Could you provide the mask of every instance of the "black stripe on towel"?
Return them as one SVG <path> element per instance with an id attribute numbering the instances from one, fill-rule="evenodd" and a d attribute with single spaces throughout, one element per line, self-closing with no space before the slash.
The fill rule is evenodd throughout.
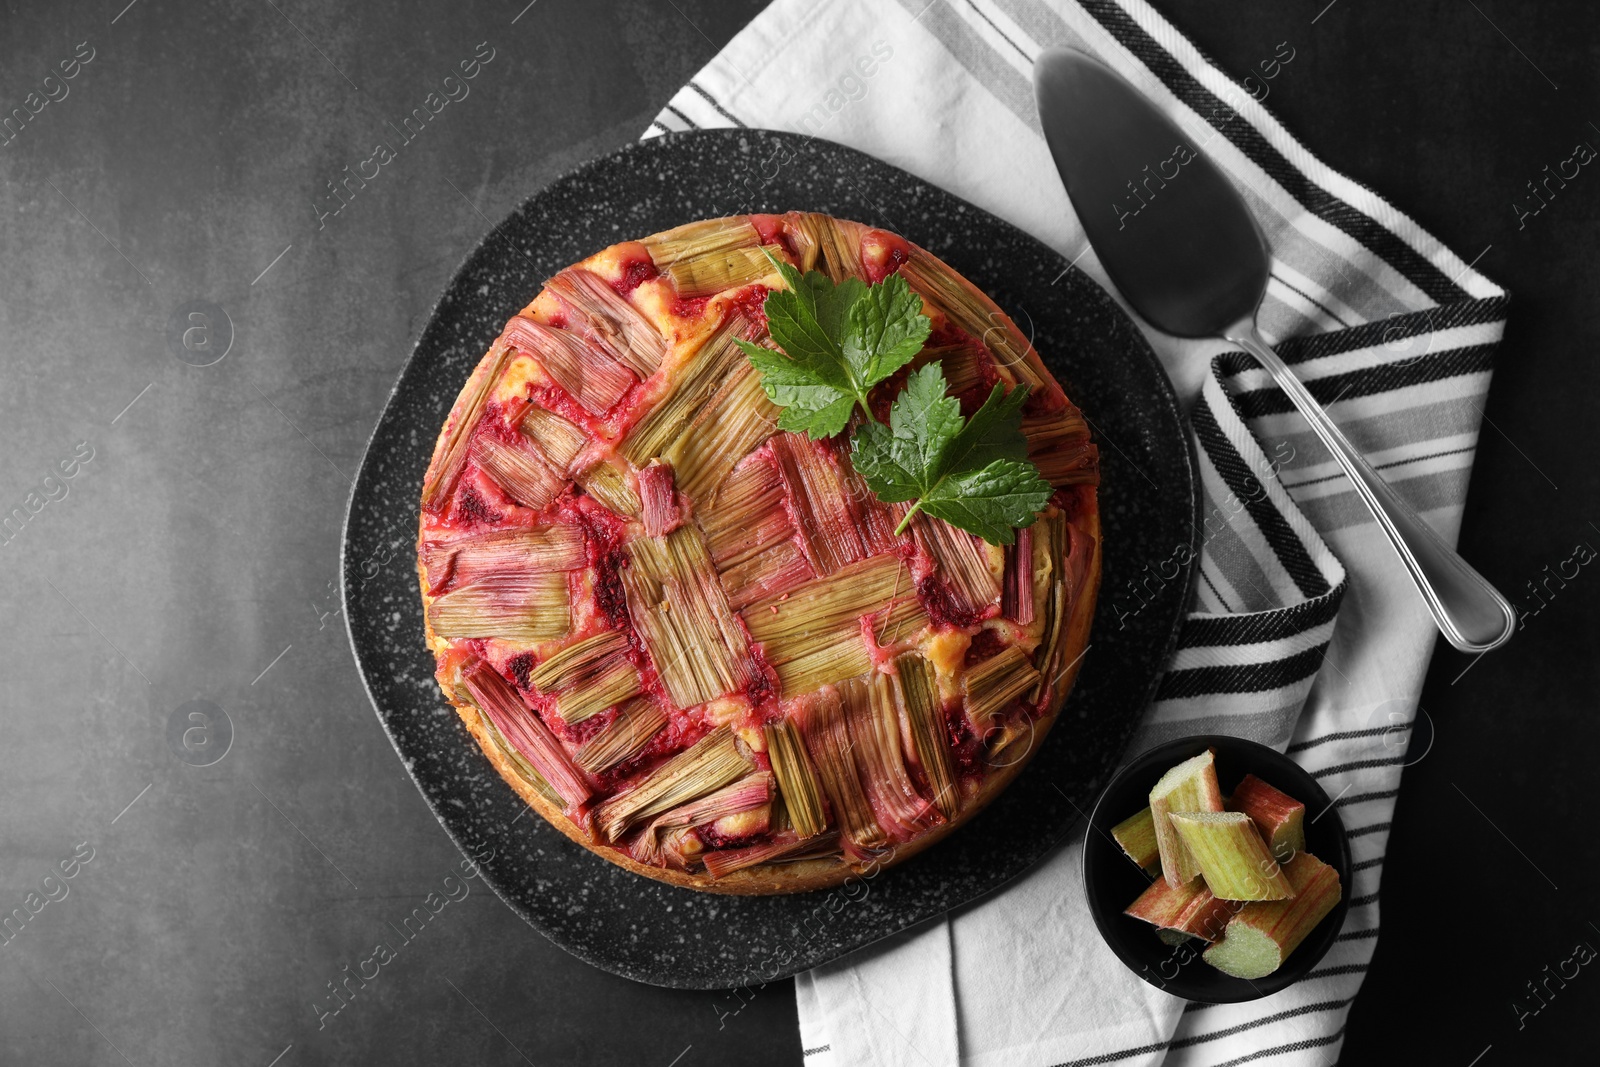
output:
<path id="1" fill-rule="evenodd" d="M 1330 591 L 1329 583 L 1283 515 L 1267 496 L 1265 489 L 1221 429 L 1206 399 L 1202 397 L 1192 410 L 1191 419 L 1197 438 L 1230 491 L 1241 501 L 1284 569 L 1294 581 L 1302 595 L 1308 598 L 1317 597 Z"/>
<path id="2" fill-rule="evenodd" d="M 1238 645 L 1278 640 L 1316 628 L 1336 618 L 1341 597 L 1324 595 L 1281 609 L 1237 615 L 1191 615 L 1184 623 L 1179 642 L 1179 648 Z"/>
<path id="3" fill-rule="evenodd" d="M 1286 750 L 1286 754 L 1294 754 L 1333 741 L 1385 734 L 1395 726 L 1391 725 L 1358 730 L 1334 732 L 1302 742 L 1291 744 Z"/>
<path id="4" fill-rule="evenodd" d="M 735 125 L 742 128 L 748 128 L 747 124 L 734 115 L 728 110 L 695 81 L 691 80 L 687 86 L 699 95 L 719 113 Z"/>
<path id="5" fill-rule="evenodd" d="M 1323 1037 L 1306 1039 L 1261 1050 L 1217 1064 L 1215 1067 L 1237 1067 L 1241 1064 L 1268 1057 L 1329 1045 L 1341 1040 L 1346 1027 L 1342 1025 L 1336 1031 Z"/>
<path id="6" fill-rule="evenodd" d="M 1320 668 L 1327 647 L 1325 643 L 1295 655 L 1267 662 L 1170 670 L 1163 675 L 1155 700 L 1179 699 L 1218 693 L 1251 693 L 1286 687 L 1316 674 Z"/>
<path id="7" fill-rule="evenodd" d="M 665 110 L 672 114 L 686 125 L 688 129 L 695 130 L 701 128 L 683 112 L 670 103 L 665 105 Z"/>
<path id="8" fill-rule="evenodd" d="M 1493 367 L 1494 345 L 1477 345 L 1428 354 L 1414 359 L 1310 379 L 1301 380 L 1317 401 L 1326 406 L 1338 400 L 1348 400 L 1489 370 Z M 1294 410 L 1293 403 L 1274 385 L 1233 394 L 1233 401 L 1241 416 L 1247 420 Z M 1255 362 L 1241 352 L 1216 356 L 1215 371 L 1226 377 L 1254 368 Z"/>
<path id="9" fill-rule="evenodd" d="M 1170 1049 L 1178 1049 L 1206 1043 L 1210 1041 L 1231 1036 L 1265 1025 L 1309 1014 L 1344 1008 L 1353 1002 L 1353 997 L 1339 1000 L 1308 1004 L 1301 1007 L 1276 1013 L 1220 1030 L 1171 1041 Z"/>
<path id="10" fill-rule="evenodd" d="M 1383 345 L 1393 345 L 1410 338 L 1455 328 L 1499 322 L 1505 318 L 1508 297 L 1500 296 L 1463 301 L 1362 324 L 1345 329 L 1283 339 L 1274 348 L 1285 362 L 1292 364 Z"/>
<path id="11" fill-rule="evenodd" d="M 1344 796 L 1335 801 L 1335 806 L 1341 808 L 1360 803 L 1370 802 L 1374 800 L 1394 798 L 1398 796 L 1399 788 L 1383 790 L 1378 790 Z"/>
<path id="12" fill-rule="evenodd" d="M 1113 1053 L 1107 1053 L 1085 1058 L 1062 1062 L 1053 1067 L 1091 1067 L 1164 1050 L 1170 1045 L 1164 1041 L 1148 1045 L 1128 1049 Z"/>
<path id="13" fill-rule="evenodd" d="M 1380 759 L 1375 758 L 1348 762 L 1312 772 L 1312 776 L 1319 779 L 1335 774 L 1353 770 L 1399 765 L 1404 763 L 1406 758 L 1404 754 L 1392 757 Z"/>

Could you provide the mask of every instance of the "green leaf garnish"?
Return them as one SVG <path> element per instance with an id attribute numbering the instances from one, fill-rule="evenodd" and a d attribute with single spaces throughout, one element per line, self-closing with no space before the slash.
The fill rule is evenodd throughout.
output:
<path id="1" fill-rule="evenodd" d="M 801 272 L 767 254 L 788 288 L 769 293 L 764 302 L 770 337 L 783 351 L 744 341 L 737 342 L 760 374 L 764 393 L 781 411 L 777 427 L 821 440 L 844 431 L 858 406 L 865 417 L 853 435 L 852 454 L 856 469 L 884 503 L 914 502 L 896 532 L 901 532 L 919 509 L 995 544 L 1012 544 L 1015 528 L 1031 525 L 1053 491 L 1027 457 L 1027 443 L 1021 431 L 1021 408 L 1030 392 L 1023 384 L 1006 393 L 999 383 L 970 420 L 963 417 L 937 362 L 910 374 L 905 389 L 891 406 L 889 426 L 877 422 L 869 403 L 869 392 L 918 356 L 931 331 L 931 322 L 922 312 L 922 301 L 898 273 L 873 286 L 851 276 L 837 284 L 816 271 Z"/>
<path id="2" fill-rule="evenodd" d="M 887 379 L 917 355 L 930 332 L 930 320 L 921 314 L 922 302 L 900 275 L 891 274 L 880 284 L 870 286 L 853 276 L 836 284 L 819 272 L 804 273 L 767 254 L 789 288 L 768 294 L 764 304 L 770 336 L 782 353 L 745 341 L 737 342 L 762 376 L 763 388 L 771 402 L 783 409 L 778 427 L 820 439 L 842 432 L 857 405 L 871 418 L 868 395 L 873 386 Z"/>
<path id="3" fill-rule="evenodd" d="M 958 399 L 945 395 L 946 383 L 940 366 L 931 363 L 910 375 L 906 388 L 892 405 L 888 427 L 872 421 L 858 428 L 852 443 L 853 466 L 884 503 L 915 501 L 896 532 L 903 530 L 913 514 L 920 510 L 995 544 L 1012 544 L 1015 528 L 1029 526 L 1048 501 L 1053 489 L 1026 458 L 1026 441 L 1020 430 L 1021 408 L 1029 391 L 1023 384 L 1006 393 L 998 383 L 971 420 L 962 417 Z"/>

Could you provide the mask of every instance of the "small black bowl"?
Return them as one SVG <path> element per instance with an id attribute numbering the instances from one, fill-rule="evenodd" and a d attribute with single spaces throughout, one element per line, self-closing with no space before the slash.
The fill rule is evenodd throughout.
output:
<path id="1" fill-rule="evenodd" d="M 1344 923 L 1351 892 L 1351 854 L 1345 828 L 1328 795 L 1309 773 L 1288 757 L 1259 743 L 1226 735 L 1199 735 L 1169 742 L 1142 753 L 1124 766 L 1104 789 L 1091 815 L 1083 852 L 1083 873 L 1089 909 L 1106 943 L 1135 974 L 1170 994 L 1205 1003 L 1234 1003 L 1257 999 L 1283 990 L 1311 970 L 1331 947 Z M 1201 959 L 1202 943 L 1193 941 L 1174 947 L 1161 942 L 1153 926 L 1122 913 L 1151 882 L 1111 838 L 1110 829 L 1148 804 L 1148 792 L 1167 769 L 1208 749 L 1214 749 L 1217 774 L 1224 796 L 1249 772 L 1306 805 L 1306 850 L 1338 871 L 1342 892 L 1340 901 L 1273 975 L 1248 981 L 1221 973 Z"/>

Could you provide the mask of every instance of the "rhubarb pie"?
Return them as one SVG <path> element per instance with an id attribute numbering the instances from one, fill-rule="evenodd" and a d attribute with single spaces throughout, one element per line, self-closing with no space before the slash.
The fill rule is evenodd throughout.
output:
<path id="1" fill-rule="evenodd" d="M 441 686 L 494 768 L 538 813 L 578 844 L 637 874 L 696 889 L 749 895 L 820 888 L 909 857 L 963 825 L 1018 774 L 1062 709 L 1085 648 L 1099 580 L 1098 459 L 1084 420 L 1011 320 L 983 293 L 937 258 L 895 234 L 815 213 L 706 220 L 608 248 L 558 273 L 505 328 L 466 382 L 440 434 L 423 486 L 418 555 L 427 634 Z M 877 283 L 896 271 L 921 299 L 932 330 L 916 359 L 871 393 L 891 397 L 910 372 L 935 360 L 968 415 L 995 389 L 1030 388 L 1020 419 L 1028 454 L 1054 495 L 1011 545 L 992 545 L 939 519 L 879 500 L 852 466 L 848 441 L 787 432 L 740 340 L 771 347 L 763 300 L 785 283 L 773 260 L 830 277 Z"/>

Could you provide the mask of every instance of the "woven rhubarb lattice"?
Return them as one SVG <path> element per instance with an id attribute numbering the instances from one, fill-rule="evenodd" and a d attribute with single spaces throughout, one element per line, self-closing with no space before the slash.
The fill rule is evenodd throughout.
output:
<path id="1" fill-rule="evenodd" d="M 1084 420 L 1008 317 L 964 277 L 900 236 L 821 214 L 710 219 L 611 247 L 557 274 L 506 327 L 465 384 L 441 432 L 424 483 L 417 560 L 438 683 L 499 773 L 545 818 L 572 839 L 626 869 L 675 884 L 736 894 L 790 892 L 836 884 L 853 872 L 902 860 L 959 827 L 1018 775 L 1069 694 L 1086 643 L 1099 579 L 1098 458 Z M 910 370 L 935 360 L 968 413 L 995 387 L 1029 386 L 1022 427 L 1031 458 L 1056 492 L 1012 546 L 993 546 L 938 519 L 879 502 L 853 469 L 843 438 L 819 441 L 777 429 L 779 413 L 738 341 L 770 345 L 762 302 L 782 281 L 772 258 L 840 280 L 852 275 L 874 283 L 897 271 L 921 298 L 933 329 L 919 357 L 872 395 L 885 406 Z"/>

